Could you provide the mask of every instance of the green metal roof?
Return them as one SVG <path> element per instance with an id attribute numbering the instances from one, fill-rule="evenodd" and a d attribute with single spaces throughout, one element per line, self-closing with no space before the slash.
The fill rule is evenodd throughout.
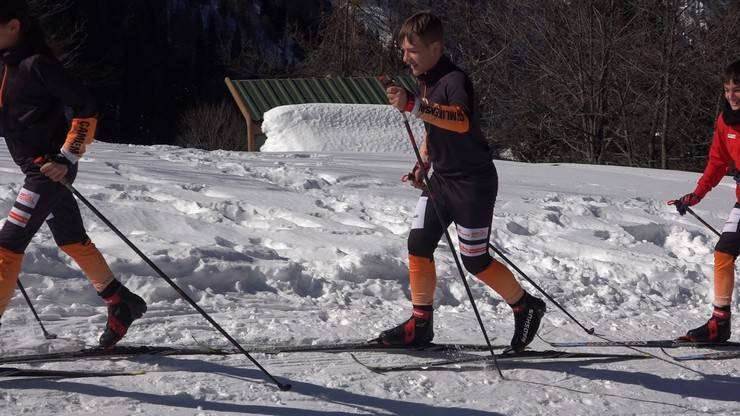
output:
<path id="1" fill-rule="evenodd" d="M 377 78 L 367 77 L 357 77 L 355 78 L 315 78 L 281 79 L 235 80 L 231 81 L 254 121 L 261 121 L 265 112 L 275 107 L 285 105 L 309 103 L 388 104 L 384 89 Z M 396 76 L 395 78 L 408 90 L 413 91 L 417 90 L 415 79 L 411 76 Z"/>

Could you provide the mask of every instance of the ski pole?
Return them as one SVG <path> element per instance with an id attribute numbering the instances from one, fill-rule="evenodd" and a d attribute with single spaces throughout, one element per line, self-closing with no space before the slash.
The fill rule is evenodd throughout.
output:
<path id="1" fill-rule="evenodd" d="M 46 330 L 31 301 L 19 278 L 17 281 L 17 285 L 22 293 L 23 296 L 41 328 L 43 332 L 45 338 L 49 340 L 58 338 L 56 334 L 50 333 Z"/>
<path id="2" fill-rule="evenodd" d="M 462 281 L 466 290 L 467 294 L 483 335 L 492 357 L 494 365 L 500 377 L 504 378 L 503 374 L 498 364 L 497 358 L 478 310 L 472 293 L 465 277 L 465 273 L 459 260 L 450 235 L 446 228 L 444 228 L 444 234 L 454 259 Z M 407 116 L 402 110 L 399 110 L 403 118 L 405 127 L 411 144 L 423 175 L 423 179 L 428 191 L 430 201 L 438 219 L 440 225 L 445 224 L 444 220 L 435 198 L 427 171 L 423 168 L 424 164 Z M 385 86 L 396 85 L 395 81 L 390 77 L 381 77 L 380 82 Z"/>
<path id="3" fill-rule="evenodd" d="M 686 207 L 686 211 L 696 218 L 697 220 L 709 229 L 718 236 L 721 236 L 721 233 L 718 231 L 699 216 L 689 207 Z M 679 200 L 671 200 L 673 201 L 668 201 L 667 205 L 675 205 L 679 203 Z"/>
<path id="4" fill-rule="evenodd" d="M 694 216 L 697 220 L 708 228 L 718 236 L 721 236 L 721 233 L 719 232 L 713 227 L 695 213 L 692 209 L 687 207 L 687 212 Z"/>
<path id="5" fill-rule="evenodd" d="M 273 382 L 283 391 L 290 390 L 292 386 L 288 383 L 282 383 L 273 376 L 263 367 L 232 337 L 214 320 L 188 295 L 176 284 L 120 231 L 77 190 L 67 181 L 64 178 L 60 183 L 66 187 L 70 191 L 92 211 L 120 238 L 135 252 L 163 279 L 187 302 L 196 310 L 216 329 L 233 345 L 267 376 Z M 39 165 L 42 164 L 47 160 L 43 157 L 38 157 L 33 162 Z"/>
<path id="6" fill-rule="evenodd" d="M 549 300 L 587 333 L 592 336 L 595 332 L 595 328 L 586 328 L 579 320 L 574 317 L 542 288 L 530 278 L 515 264 L 510 260 L 497 248 L 493 244 L 489 242 L 488 245 L 492 250 L 514 269 L 526 280 Z"/>

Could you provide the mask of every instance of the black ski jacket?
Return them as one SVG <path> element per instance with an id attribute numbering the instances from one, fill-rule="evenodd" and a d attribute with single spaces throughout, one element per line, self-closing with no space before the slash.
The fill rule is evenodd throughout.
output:
<path id="1" fill-rule="evenodd" d="M 70 76 L 44 43 L 28 39 L 11 50 L 0 51 L 0 60 L 2 67 L 0 90 L 0 136 L 4 137 L 12 157 L 24 172 L 33 168 L 33 158 L 50 154 L 69 153 L 62 151 L 63 147 L 79 151 L 77 157 L 84 151 L 84 145 L 92 141 L 97 121 L 95 117 L 97 112 L 95 101 L 90 92 Z M 77 162 L 72 155 L 70 164 Z"/>
<path id="2" fill-rule="evenodd" d="M 427 134 L 429 159 L 432 163 L 435 175 L 458 176 L 484 174 L 491 174 L 495 171 L 489 146 L 481 130 L 480 113 L 472 84 L 465 73 L 451 62 L 448 57 L 443 56 L 436 65 L 424 74 L 417 77 L 420 95 L 409 100 L 407 110 L 418 115 L 425 123 Z"/>

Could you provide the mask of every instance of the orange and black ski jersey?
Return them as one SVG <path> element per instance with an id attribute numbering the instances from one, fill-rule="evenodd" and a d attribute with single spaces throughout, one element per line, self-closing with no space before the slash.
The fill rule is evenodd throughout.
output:
<path id="1" fill-rule="evenodd" d="M 488 174 L 494 170 L 489 146 L 483 136 L 480 125 L 480 116 L 472 85 L 466 74 L 452 63 L 447 57 L 443 56 L 433 68 L 417 78 L 420 96 L 409 99 L 406 109 L 419 117 L 424 121 L 427 134 L 429 159 L 436 174 L 447 176 L 457 176 L 473 174 Z"/>
<path id="2" fill-rule="evenodd" d="M 723 107 L 723 111 L 717 118 L 712 144 L 710 148 L 708 163 L 703 174 L 698 183 L 694 193 L 702 198 L 723 179 L 722 178 L 730 172 L 736 172 L 740 167 L 740 115 L 740 111 L 733 111 L 725 101 Z M 738 203 L 740 203 L 740 183 L 737 184 L 736 191 L 736 198 Z"/>
<path id="3" fill-rule="evenodd" d="M 85 145 L 91 143 L 97 125 L 95 100 L 86 88 L 69 76 L 59 61 L 53 57 L 44 44 L 30 39 L 22 42 L 13 49 L 1 52 L 2 71 L 0 89 L 0 136 L 5 137 L 8 148 L 15 162 L 26 172 L 33 167 L 33 159 L 39 156 L 61 153 L 74 164 L 85 150 Z M 65 109 L 69 109 L 71 121 L 65 114 Z"/>

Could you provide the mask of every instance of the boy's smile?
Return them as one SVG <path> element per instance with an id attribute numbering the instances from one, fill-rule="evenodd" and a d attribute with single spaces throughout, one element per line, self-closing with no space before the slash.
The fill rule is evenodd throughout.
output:
<path id="1" fill-rule="evenodd" d="M 734 111 L 740 110 L 740 85 L 733 82 L 728 83 L 724 84 L 724 96 L 730 105 L 731 109 Z"/>
<path id="2" fill-rule="evenodd" d="M 427 46 L 423 41 L 414 35 L 412 39 L 406 38 L 402 41 L 403 57 L 404 63 L 408 65 L 414 75 L 418 76 L 425 73 L 436 65 L 442 55 L 442 46 L 440 42 L 432 42 Z"/>

